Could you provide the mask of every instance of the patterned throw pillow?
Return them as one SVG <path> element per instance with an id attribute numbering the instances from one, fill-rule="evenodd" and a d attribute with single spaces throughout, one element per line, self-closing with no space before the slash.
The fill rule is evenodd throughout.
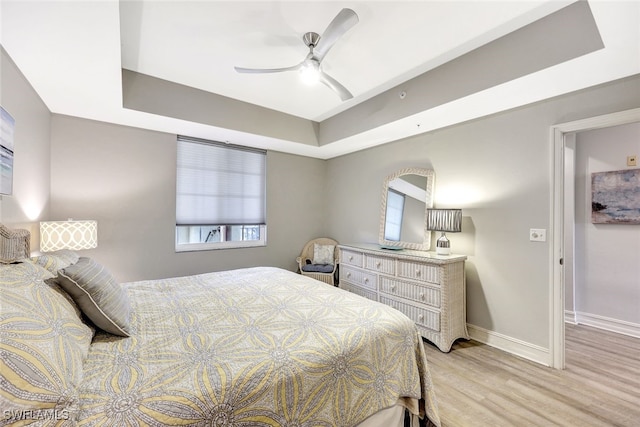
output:
<path id="1" fill-rule="evenodd" d="M 0 378 L 0 407 L 4 411 L 2 425 L 16 423 L 23 426 L 26 414 L 35 414 L 49 420 L 68 420 L 68 425 L 74 425 L 78 412 L 78 386 L 82 378 L 83 361 L 87 355 L 94 331 L 84 324 L 59 287 L 45 284 L 44 280 L 53 277 L 50 272 L 31 262 L 0 266 L 0 286 L 2 302 L 0 306 Z"/>
<path id="2" fill-rule="evenodd" d="M 334 265 L 334 257 L 335 245 L 323 245 L 314 243 L 314 255 L 312 263 L 315 264 L 327 264 Z"/>
<path id="3" fill-rule="evenodd" d="M 68 250 L 58 250 L 60 251 L 48 252 L 31 258 L 32 262 L 43 267 L 49 271 L 55 276 L 57 276 L 59 270 L 63 269 L 78 262 L 79 258 L 76 252 Z"/>
<path id="4" fill-rule="evenodd" d="M 115 335 L 129 337 L 129 322 L 130 306 L 128 298 L 120 285 L 107 269 L 90 258 L 81 257 L 77 263 L 67 267 L 59 272 L 59 282 L 61 287 L 66 290 L 83 312 L 96 326 L 105 331 Z"/>

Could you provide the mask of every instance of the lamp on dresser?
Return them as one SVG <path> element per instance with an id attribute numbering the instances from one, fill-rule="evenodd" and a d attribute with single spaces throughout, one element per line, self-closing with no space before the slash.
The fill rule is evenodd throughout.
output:
<path id="1" fill-rule="evenodd" d="M 63 249 L 76 250 L 92 249 L 97 247 L 97 221 L 93 220 L 84 220 L 80 221 L 72 220 L 66 221 L 48 221 L 40 222 L 40 248 L 42 252 L 50 252 Z"/>
<path id="2" fill-rule="evenodd" d="M 439 231 L 443 234 L 437 239 L 436 246 L 436 253 L 439 255 L 450 255 L 450 242 L 445 233 L 448 232 L 460 232 L 462 223 L 462 209 L 435 209 L 427 208 L 427 229 L 433 231 Z"/>

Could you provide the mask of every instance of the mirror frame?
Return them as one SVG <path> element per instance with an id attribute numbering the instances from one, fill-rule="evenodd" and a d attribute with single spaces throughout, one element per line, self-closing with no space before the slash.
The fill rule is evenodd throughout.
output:
<path id="1" fill-rule="evenodd" d="M 392 247 L 428 251 L 431 246 L 431 231 L 427 229 L 427 209 L 433 207 L 433 192 L 435 184 L 435 173 L 433 169 L 419 168 L 403 168 L 385 178 L 383 185 L 381 208 L 379 238 L 379 243 L 381 246 Z M 387 196 L 390 182 L 404 175 L 417 175 L 427 177 L 427 182 L 425 190 L 426 194 L 423 231 L 423 239 L 422 243 L 418 242 L 390 241 L 385 239 L 385 231 L 387 204 Z"/>

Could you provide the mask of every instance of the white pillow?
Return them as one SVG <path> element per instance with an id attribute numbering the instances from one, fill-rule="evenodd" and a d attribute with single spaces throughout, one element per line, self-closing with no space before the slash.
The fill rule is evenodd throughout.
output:
<path id="1" fill-rule="evenodd" d="M 314 255 L 312 263 L 315 264 L 329 264 L 334 265 L 334 257 L 335 245 L 323 245 L 314 243 Z"/>

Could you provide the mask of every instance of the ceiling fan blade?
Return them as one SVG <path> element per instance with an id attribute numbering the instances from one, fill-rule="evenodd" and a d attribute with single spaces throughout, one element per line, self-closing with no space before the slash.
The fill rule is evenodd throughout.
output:
<path id="1" fill-rule="evenodd" d="M 314 55 L 320 62 L 337 40 L 352 27 L 360 21 L 357 15 L 353 10 L 344 7 L 332 21 L 321 36 L 317 46 L 314 47 Z"/>
<path id="2" fill-rule="evenodd" d="M 331 89 L 340 96 L 341 100 L 344 101 L 353 98 L 353 95 L 341 84 L 336 80 L 327 74 L 322 71 L 319 76 L 319 81 L 324 84 Z"/>
<path id="3" fill-rule="evenodd" d="M 238 67 L 234 67 L 235 71 L 239 73 L 264 74 L 265 73 L 274 73 L 292 71 L 299 70 L 302 64 L 296 64 L 298 65 L 288 67 L 271 69 L 258 69 Z"/>

